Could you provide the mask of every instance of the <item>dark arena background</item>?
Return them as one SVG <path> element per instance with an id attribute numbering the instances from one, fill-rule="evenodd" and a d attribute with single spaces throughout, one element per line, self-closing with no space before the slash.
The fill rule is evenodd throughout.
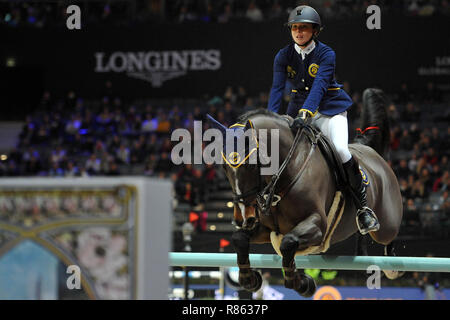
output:
<path id="1" fill-rule="evenodd" d="M 281 269 L 261 269 L 264 281 L 262 289 L 253 294 L 241 289 L 237 282 L 237 267 L 172 267 L 167 254 L 174 252 L 235 253 L 230 237 L 234 230 L 232 192 L 221 165 L 193 164 L 174 164 L 170 153 L 177 142 L 171 140 L 172 131 L 185 128 L 194 134 L 194 121 L 201 121 L 204 131 L 210 127 L 206 119 L 207 113 L 228 127 L 244 112 L 267 107 L 272 82 L 274 58 L 278 51 L 291 42 L 290 32 L 284 25 L 290 11 L 298 5 L 307 4 L 317 9 L 325 26 L 318 39 L 336 51 L 336 78 L 355 102 L 348 113 L 350 142 L 355 136 L 362 105 L 362 92 L 367 88 L 381 88 L 389 98 L 390 149 L 388 162 L 398 179 L 403 199 L 403 220 L 396 244 L 396 255 L 400 257 L 450 257 L 449 139 L 450 129 L 450 2 L 446 0 L 355 1 L 345 0 L 290 1 L 264 0 L 148 0 L 16 1 L 0 2 L 0 292 L 0 299 L 264 299 L 305 299 L 292 290 L 285 289 Z M 316 281 L 319 293 L 308 299 L 367 299 L 450 300 L 450 275 L 444 272 L 408 272 L 394 281 L 382 276 L 379 288 L 368 288 L 369 273 L 362 270 L 305 269 Z M 328 249 L 324 255 L 356 256 L 356 235 Z M 370 255 L 383 256 L 383 248 L 366 235 L 363 239 Z M 251 253 L 276 254 L 270 244 L 251 245 Z M 286 111 L 291 87 L 287 87 L 280 114 Z M 370 5 L 379 8 L 378 25 L 373 23 L 375 11 L 366 11 Z"/>

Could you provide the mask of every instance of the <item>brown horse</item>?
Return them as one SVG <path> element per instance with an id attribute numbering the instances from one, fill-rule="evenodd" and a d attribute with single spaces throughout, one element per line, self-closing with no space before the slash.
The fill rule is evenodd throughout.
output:
<path id="1" fill-rule="evenodd" d="M 260 272 L 251 269 L 249 261 L 249 251 L 250 243 L 271 243 L 282 258 L 282 267 L 286 287 L 296 290 L 299 294 L 308 297 L 314 294 L 316 287 L 314 280 L 295 267 L 295 254 L 315 254 L 325 252 L 329 246 L 346 239 L 358 232 L 356 221 L 356 208 L 350 195 L 337 185 L 334 169 L 331 169 L 322 152 L 316 146 L 318 132 L 309 127 L 304 127 L 294 136 L 289 125 L 293 119 L 261 109 L 244 113 L 239 119 L 239 126 L 245 128 L 279 130 L 279 161 L 282 165 L 276 175 L 261 175 L 259 157 L 257 165 L 247 163 L 234 167 L 228 162 L 224 163 L 225 172 L 234 193 L 234 222 L 238 228 L 231 238 L 236 251 L 239 270 L 239 281 L 242 287 L 250 291 L 258 291 L 262 282 Z M 382 91 L 377 89 L 366 89 L 363 95 L 362 130 L 354 143 L 349 145 L 350 152 L 358 161 L 368 179 L 367 193 L 369 206 L 374 209 L 380 223 L 380 229 L 369 234 L 376 242 L 385 245 L 385 255 L 393 254 L 392 243 L 399 231 L 402 217 L 402 200 L 396 176 L 381 155 L 386 156 L 389 140 L 389 130 L 386 112 L 387 101 Z M 392 279 L 402 275 L 393 271 L 384 271 L 388 277 Z M 215 127 L 225 132 L 224 127 L 213 120 Z M 275 141 L 267 140 L 267 150 L 271 150 L 269 145 Z M 258 147 L 262 146 L 260 140 Z"/>

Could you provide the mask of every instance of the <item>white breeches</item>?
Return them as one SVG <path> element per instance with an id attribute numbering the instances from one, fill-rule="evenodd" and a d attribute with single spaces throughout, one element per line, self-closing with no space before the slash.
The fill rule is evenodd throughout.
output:
<path id="1" fill-rule="evenodd" d="M 329 116 L 318 113 L 312 119 L 312 124 L 316 125 L 327 138 L 331 140 L 335 148 L 341 159 L 342 163 L 344 163 L 350 160 L 352 156 L 348 148 L 348 129 L 347 112 L 345 111 L 341 113 L 333 116 Z"/>

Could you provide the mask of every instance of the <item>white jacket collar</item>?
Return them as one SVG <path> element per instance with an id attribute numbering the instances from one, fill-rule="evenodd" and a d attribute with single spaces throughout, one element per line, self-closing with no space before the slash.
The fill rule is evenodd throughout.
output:
<path id="1" fill-rule="evenodd" d="M 310 53 L 315 49 L 316 45 L 315 41 L 314 40 L 304 49 L 303 49 L 298 45 L 295 43 L 294 47 L 298 54 L 299 54 L 302 56 L 302 60 L 304 60 L 306 55 Z"/>

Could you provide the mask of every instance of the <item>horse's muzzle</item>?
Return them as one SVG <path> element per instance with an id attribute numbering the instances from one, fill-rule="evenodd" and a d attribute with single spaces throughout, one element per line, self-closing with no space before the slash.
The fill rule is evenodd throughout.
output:
<path id="1" fill-rule="evenodd" d="M 250 217 L 244 221 L 242 225 L 242 228 L 245 230 L 252 230 L 256 227 L 257 223 L 256 224 L 257 220 L 256 217 Z"/>

